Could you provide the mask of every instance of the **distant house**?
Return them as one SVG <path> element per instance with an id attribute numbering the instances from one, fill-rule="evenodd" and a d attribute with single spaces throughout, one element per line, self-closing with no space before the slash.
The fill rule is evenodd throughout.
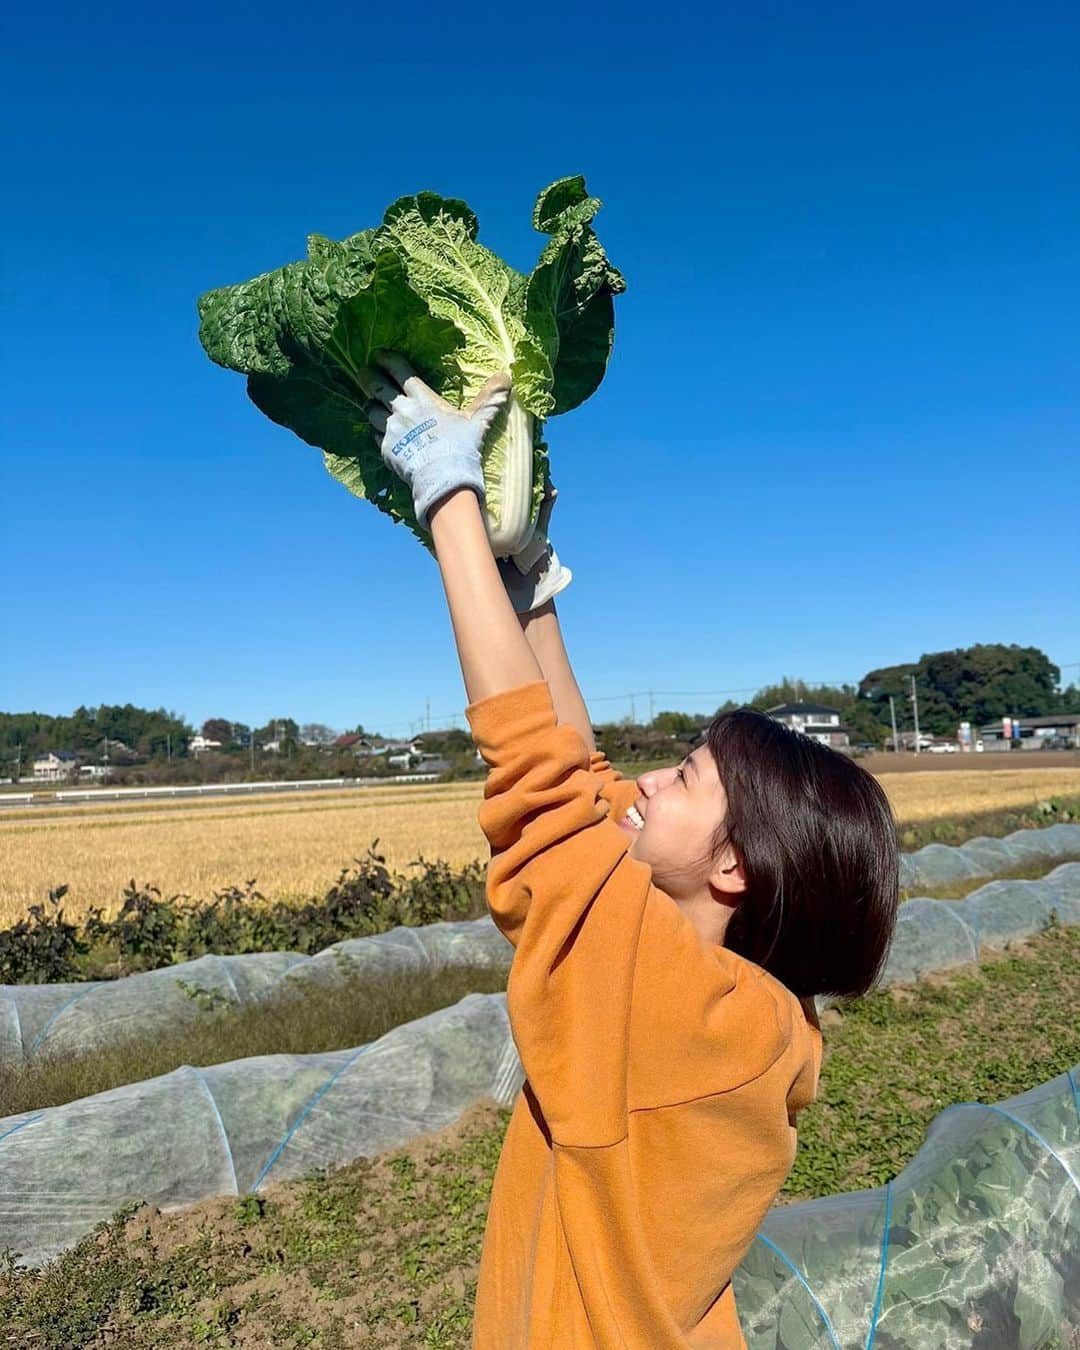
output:
<path id="1" fill-rule="evenodd" d="M 1002 720 L 980 727 L 977 732 L 987 751 L 1021 750 L 1025 751 L 1045 748 L 1065 748 L 1080 749 L 1080 715 L 1060 713 L 1048 716 L 1018 718 L 1020 736 L 1005 738 Z"/>
<path id="2" fill-rule="evenodd" d="M 189 750 L 196 754 L 204 750 L 221 747 L 222 742 L 205 737 L 201 734 L 197 734 L 189 741 Z"/>
<path id="3" fill-rule="evenodd" d="M 799 702 L 776 705 L 766 710 L 767 714 L 775 720 L 807 736 L 833 748 L 844 750 L 850 748 L 850 732 L 841 725 L 839 711 L 819 704 Z"/>
<path id="4" fill-rule="evenodd" d="M 49 751 L 35 757 L 33 767 L 33 776 L 36 781 L 58 781 L 67 779 L 77 763 L 77 757 L 71 752 L 64 750 Z"/>
<path id="5" fill-rule="evenodd" d="M 387 747 L 387 762 L 390 766 L 408 769 L 416 767 L 425 758 L 421 744 L 417 739 L 409 743 L 397 743 Z"/>
<path id="6" fill-rule="evenodd" d="M 337 750 L 351 750 L 354 754 L 369 753 L 378 753 L 370 751 L 370 742 L 364 736 L 349 733 L 338 736 L 333 743 L 333 748 Z"/>

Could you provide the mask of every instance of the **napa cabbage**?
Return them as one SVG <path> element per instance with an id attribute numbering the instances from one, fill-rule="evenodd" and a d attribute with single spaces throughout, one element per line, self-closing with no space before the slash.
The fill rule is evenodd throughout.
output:
<path id="1" fill-rule="evenodd" d="M 544 420 L 577 407 L 596 390 L 604 374 L 614 338 L 613 296 L 626 288 L 591 226 L 601 202 L 588 194 L 581 176 L 558 180 L 539 193 L 533 213 L 533 226 L 548 238 L 531 273 L 525 276 L 479 242 L 477 217 L 464 202 L 427 191 L 401 198 L 388 207 L 381 224 L 338 241 L 314 233 L 307 239 L 307 258 L 241 283 L 212 290 L 198 298 L 199 340 L 213 362 L 246 375 L 248 396 L 264 414 L 322 451 L 325 468 L 347 488 L 406 526 L 433 552 L 431 536 L 415 519 L 410 490 L 381 459 L 378 438 L 365 417 L 366 397 L 356 377 L 379 347 L 400 351 L 431 386 L 459 407 L 469 400 L 494 371 L 511 370 L 514 393 L 486 439 L 483 454 L 486 529 L 497 557 L 519 551 L 532 532 L 549 472 Z"/>

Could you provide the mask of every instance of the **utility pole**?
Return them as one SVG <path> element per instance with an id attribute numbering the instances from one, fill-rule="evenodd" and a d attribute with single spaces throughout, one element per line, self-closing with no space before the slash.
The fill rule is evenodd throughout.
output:
<path id="1" fill-rule="evenodd" d="M 167 733 L 167 757 L 169 762 L 171 763 L 171 733 Z"/>
<path id="2" fill-rule="evenodd" d="M 920 753 L 920 731 L 919 727 L 917 695 L 915 679 L 914 673 L 910 676 L 911 682 L 911 697 L 913 705 L 913 713 L 915 737 L 915 754 Z"/>
<path id="3" fill-rule="evenodd" d="M 249 727 L 249 739 L 250 761 L 251 775 L 254 776 L 255 768 L 254 743 L 254 722 Z"/>
<path id="4" fill-rule="evenodd" d="M 425 724 L 427 732 L 430 732 L 430 698 L 429 695 L 426 699 L 425 709 L 426 707 L 425 716 Z"/>
<path id="5" fill-rule="evenodd" d="M 655 716 L 654 711 L 654 695 L 652 691 L 649 691 L 649 724 L 652 725 Z"/>
<path id="6" fill-rule="evenodd" d="M 636 716 L 635 695 L 631 694 L 631 723 L 636 725 Z"/>
<path id="7" fill-rule="evenodd" d="M 894 696 L 890 694 L 889 697 L 891 722 L 892 728 L 893 749 L 894 753 L 899 751 L 899 745 L 897 731 L 895 708 Z"/>

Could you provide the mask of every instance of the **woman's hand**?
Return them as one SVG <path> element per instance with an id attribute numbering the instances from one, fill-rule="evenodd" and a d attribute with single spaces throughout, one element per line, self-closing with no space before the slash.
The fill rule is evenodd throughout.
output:
<path id="1" fill-rule="evenodd" d="M 382 460 L 412 488 L 416 518 L 422 528 L 430 531 L 430 511 L 446 495 L 464 486 L 474 489 L 482 504 L 485 494 L 480 451 L 485 434 L 510 396 L 511 380 L 510 374 L 493 374 L 466 408 L 458 411 L 425 384 L 401 355 L 388 351 L 374 353 L 378 368 L 367 368 L 360 373 L 360 384 L 372 400 L 366 415 L 380 437 Z"/>
<path id="2" fill-rule="evenodd" d="M 561 564 L 548 538 L 548 527 L 551 513 L 558 491 L 547 476 L 546 488 L 533 534 L 522 550 L 507 559 L 496 559 L 501 578 L 516 613 L 521 615 L 535 611 L 565 589 L 572 579 L 572 572 Z"/>

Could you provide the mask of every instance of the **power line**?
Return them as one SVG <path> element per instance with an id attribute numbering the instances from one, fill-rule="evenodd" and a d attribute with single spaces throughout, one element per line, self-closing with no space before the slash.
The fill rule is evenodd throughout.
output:
<path id="1" fill-rule="evenodd" d="M 594 695 L 586 696 L 587 705 L 609 702 L 624 702 L 633 705 L 637 698 L 650 700 L 650 712 L 657 698 L 716 698 L 739 694 L 758 692 L 763 686 L 759 683 L 754 685 L 710 690 L 683 691 L 643 690 L 607 695 Z M 831 679 L 798 680 L 801 686 L 840 686 L 845 684 L 858 686 L 859 680 Z M 430 714 L 429 705 L 423 720 L 429 729 L 433 715 L 436 722 L 456 722 L 463 719 L 462 711 L 444 714 Z M 399 719 L 391 722 L 385 721 L 379 722 L 382 728 L 388 729 L 408 727 L 411 735 L 418 724 L 418 719 Z"/>

